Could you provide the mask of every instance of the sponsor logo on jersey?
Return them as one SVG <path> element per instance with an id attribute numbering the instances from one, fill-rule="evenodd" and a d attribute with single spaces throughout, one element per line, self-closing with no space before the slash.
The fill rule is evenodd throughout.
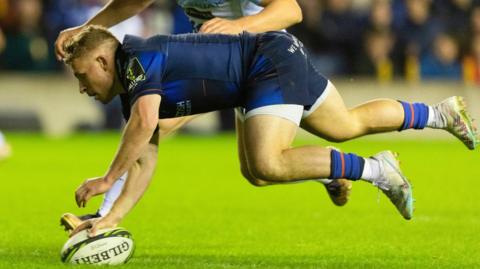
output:
<path id="1" fill-rule="evenodd" d="M 301 42 L 296 38 L 292 36 L 293 40 L 293 41 L 292 45 L 288 48 L 288 51 L 293 54 L 294 53 L 298 50 L 302 53 L 301 54 L 305 56 L 306 55 L 303 49 L 303 43 Z"/>
<path id="2" fill-rule="evenodd" d="M 144 68 L 142 66 L 138 58 L 134 57 L 135 58 L 130 59 L 130 61 L 127 68 L 126 78 L 128 82 L 128 91 L 130 91 L 138 85 L 138 83 L 146 79 Z"/>
<path id="3" fill-rule="evenodd" d="M 181 101 L 176 103 L 176 117 L 179 117 L 189 115 L 191 114 L 191 100 L 184 100 L 186 101 Z"/>

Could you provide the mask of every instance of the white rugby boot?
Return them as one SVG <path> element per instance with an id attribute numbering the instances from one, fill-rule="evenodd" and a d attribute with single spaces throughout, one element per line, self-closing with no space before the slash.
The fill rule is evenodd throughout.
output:
<path id="1" fill-rule="evenodd" d="M 442 127 L 449 132 L 459 139 L 471 150 L 475 149 L 480 142 L 478 137 L 477 128 L 473 125 L 473 120 L 467 112 L 465 103 L 463 97 L 459 96 L 452 96 L 437 104 L 431 107 L 437 111 L 441 114 Z"/>
<path id="2" fill-rule="evenodd" d="M 379 161 L 381 165 L 382 173 L 380 178 L 371 182 L 376 186 L 386 195 L 395 206 L 401 215 L 408 220 L 412 218 L 414 209 L 413 202 L 414 202 L 411 185 L 400 169 L 399 164 L 396 154 L 390 151 L 383 151 L 371 157 Z"/>

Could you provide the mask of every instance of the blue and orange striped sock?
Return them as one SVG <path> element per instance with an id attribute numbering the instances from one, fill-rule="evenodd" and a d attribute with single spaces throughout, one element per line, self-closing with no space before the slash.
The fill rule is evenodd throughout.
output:
<path id="1" fill-rule="evenodd" d="M 421 103 L 411 103 L 399 101 L 402 105 L 404 109 L 404 120 L 403 124 L 399 129 L 400 131 L 408 129 L 423 129 L 426 127 L 429 115 L 429 108 L 427 104 Z"/>
<path id="2" fill-rule="evenodd" d="M 335 150 L 331 150 L 331 168 L 330 179 L 335 179 L 344 178 L 352 180 L 357 180 L 361 178 L 364 168 L 365 164 L 365 160 L 361 157 L 357 155 L 350 153 L 342 153 Z"/>

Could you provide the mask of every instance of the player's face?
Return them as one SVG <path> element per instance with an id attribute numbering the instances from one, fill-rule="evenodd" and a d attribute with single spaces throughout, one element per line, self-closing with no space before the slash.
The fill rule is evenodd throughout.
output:
<path id="1" fill-rule="evenodd" d="M 71 66 L 75 76 L 79 82 L 79 90 L 81 94 L 85 93 L 99 101 L 105 104 L 112 100 L 115 95 L 113 90 L 114 78 L 113 70 L 107 66 L 105 59 L 101 57 L 93 57 L 88 55 L 72 60 Z"/>

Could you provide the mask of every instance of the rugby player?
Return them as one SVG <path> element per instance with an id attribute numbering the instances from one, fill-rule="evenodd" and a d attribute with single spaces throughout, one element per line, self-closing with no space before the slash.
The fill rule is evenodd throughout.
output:
<path id="1" fill-rule="evenodd" d="M 399 130 L 433 128 L 446 130 L 456 136 L 470 149 L 474 150 L 478 142 L 477 134 L 461 97 L 453 96 L 434 106 L 386 99 L 376 99 L 348 110 L 333 84 L 317 72 L 311 64 L 301 42 L 286 32 L 270 32 L 258 34 L 243 33 L 238 35 L 211 35 L 192 34 L 172 36 L 156 36 L 146 39 L 127 35 L 122 44 L 105 28 L 98 26 L 88 26 L 70 40 L 65 47 L 65 61 L 71 68 L 78 79 L 80 93 L 85 93 L 106 104 L 119 94 L 122 101 L 124 117 L 127 121 L 118 151 L 105 175 L 85 181 L 76 191 L 76 203 L 83 208 L 91 197 L 107 192 L 119 177 L 128 171 L 128 177 L 119 197 L 105 216 L 72 224 L 76 232 L 89 227 L 91 235 L 101 228 L 116 226 L 139 200 L 148 186 L 157 162 L 158 128 L 159 120 L 198 114 L 226 108 L 238 108 L 240 117 L 238 137 L 242 175 L 254 185 L 261 186 L 327 178 L 344 178 L 354 181 L 361 179 L 372 184 L 382 190 L 405 219 L 412 219 L 413 201 L 411 185 L 400 170 L 398 161 L 392 152 L 385 151 L 368 158 L 318 146 L 291 147 L 291 144 L 299 127 L 330 141 L 344 141 L 369 134 Z"/>
<path id="2" fill-rule="evenodd" d="M 178 4 L 183 8 L 191 23 L 195 32 L 205 33 L 238 34 L 243 31 L 254 32 L 260 32 L 280 30 L 302 21 L 302 11 L 295 0 L 222 0 L 218 1 L 178 0 Z M 89 25 L 94 24 L 110 27 L 126 19 L 139 13 L 155 1 L 152 0 L 110 0 L 105 7 L 83 25 L 67 29 L 61 32 L 57 39 L 55 48 L 58 59 L 61 60 L 64 56 L 63 46 L 65 41 Z M 343 179 L 336 180 L 321 179 L 317 181 L 323 183 L 333 203 L 338 206 L 343 206 L 348 202 L 351 186 L 351 182 Z M 126 175 L 122 175 L 112 188 L 106 193 L 102 204 L 97 213 L 81 216 L 82 219 L 104 215 L 108 212 L 121 191 Z M 191 120 L 193 116 L 164 120 L 160 125 L 161 138 L 172 133 Z"/>

